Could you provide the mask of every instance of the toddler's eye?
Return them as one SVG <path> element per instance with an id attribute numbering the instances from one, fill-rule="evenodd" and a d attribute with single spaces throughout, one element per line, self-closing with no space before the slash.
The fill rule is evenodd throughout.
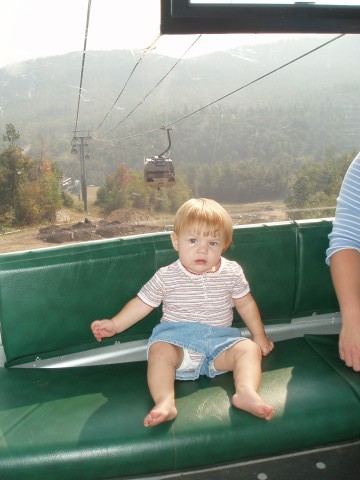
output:
<path id="1" fill-rule="evenodd" d="M 215 247 L 216 247 L 220 244 L 219 243 L 215 241 L 211 241 L 209 242 L 210 246 Z"/>
<path id="2" fill-rule="evenodd" d="M 189 241 L 190 244 L 196 244 L 197 240 L 194 238 L 190 238 Z"/>

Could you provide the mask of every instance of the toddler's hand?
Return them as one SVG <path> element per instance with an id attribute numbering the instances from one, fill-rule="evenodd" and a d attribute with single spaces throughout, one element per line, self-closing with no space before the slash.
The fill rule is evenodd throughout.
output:
<path id="1" fill-rule="evenodd" d="M 106 319 L 104 320 L 97 320 L 93 322 L 92 321 L 91 328 L 93 334 L 97 340 L 97 341 L 101 342 L 103 338 L 111 337 L 117 333 L 116 330 L 114 322 L 111 320 Z"/>
<path id="2" fill-rule="evenodd" d="M 253 337 L 253 340 L 260 348 L 263 356 L 267 356 L 274 349 L 274 345 L 272 341 L 265 335 L 259 335 Z"/>

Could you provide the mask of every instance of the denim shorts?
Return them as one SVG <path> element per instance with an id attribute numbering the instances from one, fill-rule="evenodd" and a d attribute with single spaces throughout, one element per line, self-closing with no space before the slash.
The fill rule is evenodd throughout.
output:
<path id="1" fill-rule="evenodd" d="M 156 342 L 166 342 L 181 347 L 187 352 L 191 351 L 202 355 L 201 360 L 194 365 L 193 369 L 185 368 L 179 368 L 176 372 L 176 379 L 181 380 L 196 380 L 201 374 L 211 378 L 226 372 L 222 371 L 217 371 L 214 367 L 214 362 L 217 356 L 240 341 L 245 340 L 242 336 L 239 329 L 232 327 L 226 327 L 212 326 L 196 322 L 163 322 L 155 327 L 150 338 L 149 337 L 147 352 L 152 344 Z M 188 361 L 189 356 L 185 355 Z"/>

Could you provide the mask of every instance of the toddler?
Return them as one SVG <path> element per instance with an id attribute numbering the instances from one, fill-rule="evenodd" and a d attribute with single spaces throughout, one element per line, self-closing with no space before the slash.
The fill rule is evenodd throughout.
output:
<path id="1" fill-rule="evenodd" d="M 232 243 L 233 226 L 231 218 L 222 206 L 213 200 L 201 198 L 188 200 L 179 209 L 174 220 L 174 230 L 171 234 L 172 243 L 179 256 L 178 260 L 168 266 L 160 268 L 140 290 L 137 296 L 128 302 L 112 319 L 96 320 L 91 325 L 92 332 L 98 341 L 124 331 L 145 317 L 162 303 L 163 314 L 160 324 L 155 327 L 148 343 L 148 386 L 155 405 L 144 419 L 145 427 L 152 426 L 174 419 L 177 414 L 174 380 L 193 380 L 204 374 L 211 378 L 226 372 L 233 372 L 235 391 L 231 401 L 235 407 L 267 420 L 271 419 L 274 413 L 272 406 L 266 403 L 258 393 L 261 377 L 261 367 L 262 355 L 268 355 L 274 348 L 273 342 L 266 336 L 257 305 L 252 296 L 242 269 L 236 262 L 225 259 L 222 254 Z M 252 340 L 242 337 L 239 329 L 232 327 L 234 306 L 252 334 Z"/>

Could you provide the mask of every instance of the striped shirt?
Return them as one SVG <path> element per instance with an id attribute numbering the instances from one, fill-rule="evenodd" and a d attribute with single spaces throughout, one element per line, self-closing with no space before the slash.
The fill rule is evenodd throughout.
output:
<path id="1" fill-rule="evenodd" d="M 330 243 L 326 253 L 326 262 L 329 266 L 331 255 L 340 250 L 347 249 L 353 249 L 360 250 L 360 152 L 352 162 L 344 178 L 337 201 L 337 205 L 335 215 L 332 231 L 329 236 Z"/>
<path id="2" fill-rule="evenodd" d="M 198 322 L 215 326 L 231 326 L 233 318 L 234 299 L 241 298 L 250 292 L 249 285 L 239 264 L 221 257 L 221 263 L 218 271 L 201 274 L 194 274 L 185 269 L 179 260 L 165 267 L 159 269 L 155 274 L 139 291 L 138 296 L 143 302 L 156 309 L 163 302 L 162 310 L 163 310 L 162 322 Z"/>

